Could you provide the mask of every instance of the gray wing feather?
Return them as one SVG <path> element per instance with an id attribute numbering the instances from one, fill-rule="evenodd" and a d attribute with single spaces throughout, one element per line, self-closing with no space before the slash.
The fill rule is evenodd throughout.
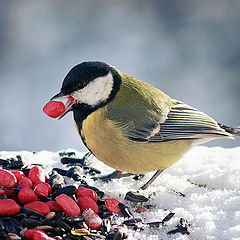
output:
<path id="1" fill-rule="evenodd" d="M 150 123 L 146 125 L 144 129 L 132 129 L 128 131 L 128 137 L 134 141 L 149 142 L 160 142 L 172 140 L 191 139 L 213 138 L 222 137 L 231 137 L 231 134 L 228 133 L 218 125 L 218 123 L 210 117 L 204 113 L 183 103 L 177 102 L 170 110 L 165 121 L 166 122 L 161 123 L 156 121 Z"/>

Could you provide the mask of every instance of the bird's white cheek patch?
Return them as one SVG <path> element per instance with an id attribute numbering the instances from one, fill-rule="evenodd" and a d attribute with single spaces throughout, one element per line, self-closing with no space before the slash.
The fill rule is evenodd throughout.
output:
<path id="1" fill-rule="evenodd" d="M 112 90 L 113 86 L 113 77 L 110 71 L 106 76 L 96 78 L 86 86 L 84 88 L 74 92 L 72 96 L 77 102 L 82 103 L 84 103 L 93 106 L 97 104 L 106 100 L 109 96 Z"/>

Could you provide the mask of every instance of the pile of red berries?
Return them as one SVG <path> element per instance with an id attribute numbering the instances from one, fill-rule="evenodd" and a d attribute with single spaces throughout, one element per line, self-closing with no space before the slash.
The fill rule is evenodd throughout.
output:
<path id="1" fill-rule="evenodd" d="M 48 218 L 52 214 L 64 212 L 65 215 L 69 217 L 76 216 L 81 216 L 85 221 L 90 230 L 98 230 L 102 225 L 103 221 L 98 214 L 99 208 L 97 203 L 98 199 L 98 195 L 93 189 L 81 186 L 76 189 L 75 196 L 73 196 L 62 193 L 56 196 L 53 196 L 52 191 L 53 190 L 48 182 L 49 177 L 45 169 L 40 166 L 34 166 L 26 171 L 16 170 L 10 170 L 0 169 L 0 218 L 3 217 L 13 216 L 18 214 L 25 209 L 27 209 L 41 214 Z M 30 229 L 25 228 L 25 231 L 22 231 L 22 235 L 24 235 L 25 239 L 45 239 L 47 240 L 54 239 L 46 234 L 42 229 L 28 228 Z M 115 199 L 104 199 L 106 209 L 110 212 L 119 214 L 119 201 Z M 29 173 L 26 175 L 23 173 L 25 172 Z"/>

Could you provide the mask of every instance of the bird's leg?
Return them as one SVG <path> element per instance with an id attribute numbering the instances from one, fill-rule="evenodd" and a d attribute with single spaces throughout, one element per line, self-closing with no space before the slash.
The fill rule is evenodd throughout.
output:
<path id="1" fill-rule="evenodd" d="M 102 176 L 98 177 L 94 177 L 94 180 L 111 181 L 109 180 L 119 178 L 123 177 L 126 177 L 134 174 L 118 171 L 117 170 L 109 174 Z"/>
<path id="2" fill-rule="evenodd" d="M 149 187 L 149 185 L 153 183 L 156 178 L 163 172 L 163 170 L 159 170 L 156 172 L 155 173 L 147 182 L 148 183 L 146 183 L 140 188 L 143 190 L 144 190 Z"/>

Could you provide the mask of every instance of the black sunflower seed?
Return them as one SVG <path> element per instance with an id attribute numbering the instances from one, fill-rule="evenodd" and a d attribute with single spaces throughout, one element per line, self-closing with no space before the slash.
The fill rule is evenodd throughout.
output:
<path id="1" fill-rule="evenodd" d="M 6 167 L 10 169 L 21 169 L 21 166 L 22 168 L 24 164 L 22 160 L 18 160 L 20 161 L 14 161 L 10 163 L 5 166 Z"/>
<path id="2" fill-rule="evenodd" d="M 127 193 L 125 197 L 125 200 L 128 200 L 134 202 L 147 202 L 148 200 L 149 199 L 144 196 L 137 193 L 134 193 L 130 191 L 128 192 Z"/>
<path id="3" fill-rule="evenodd" d="M 0 159 L 0 165 L 3 166 L 4 166 L 10 163 L 10 161 L 5 159 Z"/>
<path id="4" fill-rule="evenodd" d="M 176 213 L 171 212 L 165 217 L 164 218 L 162 221 L 162 223 L 164 223 L 170 220 L 175 214 Z"/>
<path id="5" fill-rule="evenodd" d="M 54 192 L 52 195 L 53 198 L 55 198 L 61 194 L 65 194 L 69 196 L 72 196 L 76 194 L 77 190 L 77 188 L 75 186 L 71 185 L 69 186 L 65 186 L 67 187 L 60 188 L 55 191 Z"/>
<path id="6" fill-rule="evenodd" d="M 80 158 L 65 157 L 61 158 L 61 163 L 64 164 L 79 163 L 81 166 L 83 164 L 83 160 Z"/>
<path id="7" fill-rule="evenodd" d="M 27 214 L 22 212 L 17 213 L 19 214 L 14 215 L 14 218 L 18 219 L 27 218 Z"/>
<path id="8" fill-rule="evenodd" d="M 25 213 L 29 216 L 34 216 L 40 219 L 44 219 L 46 217 L 44 215 L 40 213 L 30 209 L 22 207 L 21 210 L 21 212 Z"/>
<path id="9" fill-rule="evenodd" d="M 6 232 L 2 231 L 1 229 L 0 231 L 0 239 L 6 239 L 6 234 L 7 236 Z"/>
<path id="10" fill-rule="evenodd" d="M 23 218 L 21 221 L 21 223 L 23 226 L 29 228 L 27 229 L 31 228 L 34 228 L 41 225 L 40 221 L 34 219 L 28 218 Z"/>
<path id="11" fill-rule="evenodd" d="M 23 227 L 20 221 L 14 218 L 10 219 L 9 222 L 17 228 L 21 230 L 22 228 L 23 230 Z"/>
<path id="12" fill-rule="evenodd" d="M 9 222 L 10 221 L 5 221 L 5 229 L 7 232 L 16 233 L 17 233 L 17 231 L 14 225 Z"/>
<path id="13" fill-rule="evenodd" d="M 128 218 L 133 217 L 133 215 L 127 206 L 122 203 L 118 203 L 119 211 L 120 209 L 120 214 L 124 216 L 122 217 L 127 217 Z"/>
<path id="14" fill-rule="evenodd" d="M 123 222 L 121 223 L 127 226 L 129 226 L 133 225 L 137 223 L 141 223 L 144 221 L 140 218 L 131 218 L 133 219 L 126 220 Z"/>
<path id="15" fill-rule="evenodd" d="M 66 223 L 60 220 L 55 220 L 54 223 L 58 226 L 62 227 L 66 232 L 70 232 L 71 231 L 71 227 Z"/>
<path id="16" fill-rule="evenodd" d="M 5 227 L 4 226 L 4 222 L 0 217 L 0 232 L 2 229 L 3 231 Z"/>

